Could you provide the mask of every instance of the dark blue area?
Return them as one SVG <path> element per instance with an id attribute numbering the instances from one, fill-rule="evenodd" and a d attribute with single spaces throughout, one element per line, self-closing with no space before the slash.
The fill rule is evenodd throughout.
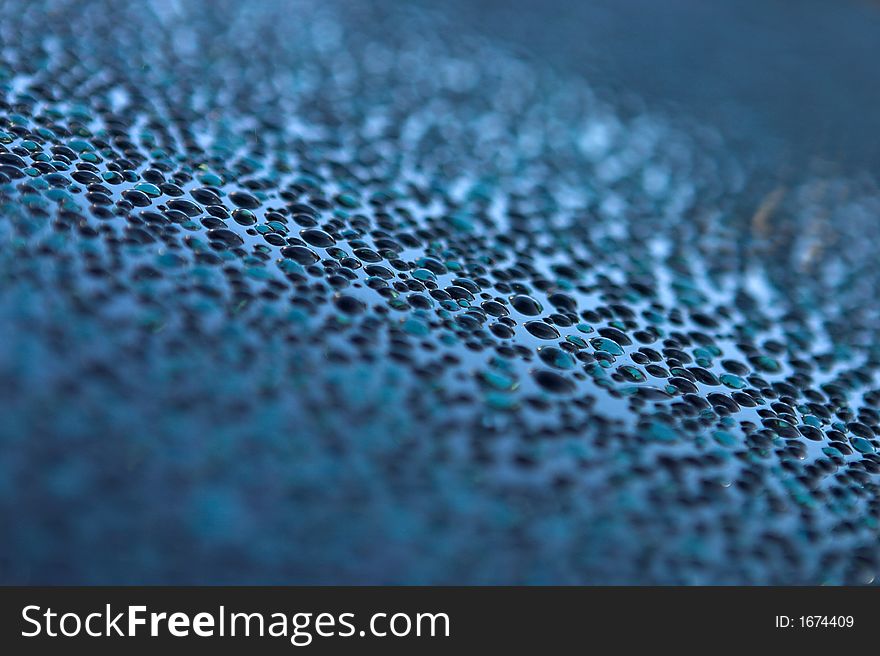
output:
<path id="1" fill-rule="evenodd" d="M 0 26 L 0 501 L 0 583 L 529 583 L 724 584 L 873 583 L 878 569 L 880 407 L 876 249 L 880 200 L 874 176 L 877 89 L 869 83 L 877 7 L 860 3 L 718 2 L 452 3 L 225 1 L 61 2 L 3 2 Z"/>

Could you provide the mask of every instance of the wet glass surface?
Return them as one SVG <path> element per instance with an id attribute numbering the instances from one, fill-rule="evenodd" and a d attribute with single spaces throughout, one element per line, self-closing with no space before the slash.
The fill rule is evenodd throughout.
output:
<path id="1" fill-rule="evenodd" d="M 762 115 L 745 92 L 730 97 L 760 117 L 732 128 L 699 108 L 714 96 L 661 91 L 625 72 L 639 57 L 624 44 L 593 60 L 572 45 L 569 22 L 547 19 L 540 37 L 523 44 L 519 26 L 549 8 L 522 2 L 514 12 L 391 2 L 4 2 L 0 36 L 0 433 L 0 514 L 8 531 L 0 546 L 0 581 L 29 583 L 872 583 L 877 571 L 880 403 L 876 250 L 880 201 L 870 168 L 871 148 L 849 147 L 846 134 L 871 121 L 839 126 L 844 156 L 836 158 L 773 121 L 797 113 L 783 102 Z M 835 10 L 816 4 L 834 15 L 876 11 L 869 4 Z M 689 3 L 674 3 L 670 16 L 692 16 Z M 666 93 L 693 112 L 671 112 Z M 715 26 L 744 29 L 733 17 Z"/>

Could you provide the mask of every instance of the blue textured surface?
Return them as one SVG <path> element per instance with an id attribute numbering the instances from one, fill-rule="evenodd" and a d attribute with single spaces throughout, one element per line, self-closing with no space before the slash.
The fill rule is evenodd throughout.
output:
<path id="1" fill-rule="evenodd" d="M 0 582 L 14 583 L 872 583 L 878 566 L 880 404 L 876 251 L 880 198 L 870 177 L 800 168 L 781 174 L 772 144 L 787 137 L 762 124 L 753 144 L 664 111 L 556 65 L 565 52 L 515 52 L 518 14 L 495 39 L 463 10 L 352 2 L 36 2 L 0 2 L 0 450 Z"/>

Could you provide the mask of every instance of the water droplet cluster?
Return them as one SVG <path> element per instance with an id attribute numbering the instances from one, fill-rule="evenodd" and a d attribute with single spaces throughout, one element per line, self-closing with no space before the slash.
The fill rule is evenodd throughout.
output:
<path id="1" fill-rule="evenodd" d="M 761 166 L 728 149 L 716 133 L 648 112 L 625 115 L 579 80 L 547 70 L 432 15 L 382 3 L 368 7 L 332 2 L 31 2 L 5 2 L 0 27 L 0 433 L 0 513 L 8 530 L 0 549 L 6 582 L 743 583 L 870 583 L 879 569 L 880 390 L 877 301 L 878 195 L 870 183 L 806 177 L 774 190 Z"/>

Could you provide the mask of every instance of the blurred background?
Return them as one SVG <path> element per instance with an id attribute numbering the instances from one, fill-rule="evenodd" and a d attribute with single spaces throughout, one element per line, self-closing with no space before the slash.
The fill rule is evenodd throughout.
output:
<path id="1" fill-rule="evenodd" d="M 637 107 L 640 98 L 655 112 L 661 109 L 699 120 L 720 129 L 751 153 L 759 151 L 795 167 L 817 164 L 840 172 L 875 171 L 880 163 L 880 142 L 871 136 L 880 132 L 880 86 L 877 68 L 880 61 L 880 3 L 870 0 L 662 0 L 495 0 L 420 1 L 494 38 L 501 38 L 516 49 L 586 78 L 609 97 L 628 96 Z"/>

